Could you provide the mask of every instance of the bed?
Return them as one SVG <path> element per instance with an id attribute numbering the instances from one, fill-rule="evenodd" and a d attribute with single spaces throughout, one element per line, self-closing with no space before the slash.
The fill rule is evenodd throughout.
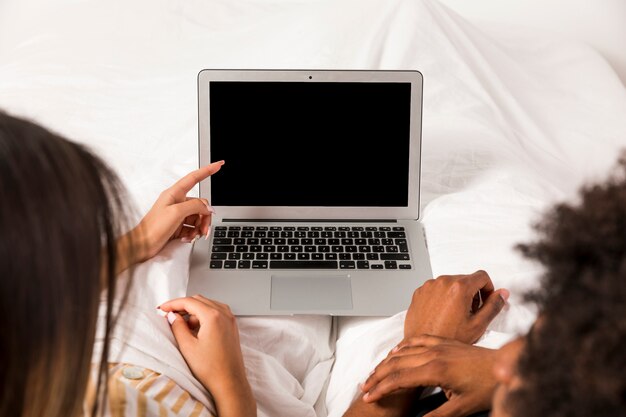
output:
<path id="1" fill-rule="evenodd" d="M 523 292 L 538 285 L 539 268 L 521 258 L 514 245 L 533 239 L 532 225 L 552 203 L 573 198 L 580 185 L 604 177 L 626 143 L 626 49 L 626 8 L 622 1 L 586 2 L 545 1 L 545 13 L 538 11 L 536 2 L 401 0 L 117 0 L 102 2 L 94 0 L 8 0 L 0 3 L 0 109 L 36 120 L 77 141 L 89 145 L 120 173 L 139 216 L 148 209 L 160 191 L 197 166 L 196 75 L 201 68 L 418 69 L 424 74 L 422 209 L 434 275 L 487 271 L 497 286 L 511 289 L 511 300 L 479 343 L 494 348 L 529 327 L 537 312 L 521 301 Z M 246 366 L 257 401 L 259 416 L 340 416 L 359 392 L 357 386 L 402 336 L 403 313 L 387 318 L 336 318 L 318 316 L 238 318 Z M 156 258 L 137 267 L 132 295 L 112 343 L 114 359 L 146 366 L 169 375 L 210 408 L 212 399 L 192 377 L 177 349 L 165 320 L 153 312 L 156 304 L 185 294 L 190 245 L 172 241 Z M 589 19 L 580 24 L 581 9 Z"/>

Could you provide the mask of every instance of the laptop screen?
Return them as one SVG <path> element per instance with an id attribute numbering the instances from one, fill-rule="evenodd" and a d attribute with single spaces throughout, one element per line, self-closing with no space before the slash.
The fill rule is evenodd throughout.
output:
<path id="1" fill-rule="evenodd" d="M 410 130 L 411 126 L 411 82 L 332 82 L 210 81 L 209 86 L 209 124 L 211 161 L 226 160 L 224 168 L 211 179 L 211 204 L 218 206 L 406 207 L 408 202 Z"/>

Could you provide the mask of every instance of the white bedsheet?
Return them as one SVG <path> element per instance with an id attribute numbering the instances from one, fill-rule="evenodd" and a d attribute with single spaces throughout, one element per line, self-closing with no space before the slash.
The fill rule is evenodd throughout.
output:
<path id="1" fill-rule="evenodd" d="M 537 285 L 538 267 L 523 260 L 513 246 L 532 237 L 531 225 L 548 205 L 571 196 L 584 181 L 603 178 L 626 141 L 626 92 L 613 71 L 597 52 L 582 44 L 510 33 L 482 32 L 434 0 L 144 0 L 76 1 L 11 0 L 0 4 L 0 108 L 41 122 L 82 143 L 89 144 L 113 166 L 122 177 L 140 214 L 146 211 L 161 190 L 197 165 L 196 75 L 201 68 L 273 68 L 418 69 L 424 74 L 422 201 L 434 275 L 488 270 L 496 285 L 512 290 L 509 306 L 494 322 L 482 344 L 497 346 L 514 333 L 524 331 L 534 319 L 534 309 L 521 303 L 522 291 Z M 262 416 L 340 416 L 357 393 L 357 385 L 401 337 L 403 313 L 391 318 L 342 318 L 334 322 L 326 316 L 241 318 L 239 322 L 246 367 Z M 155 314 L 155 306 L 168 299 L 184 295 L 190 246 L 174 241 L 158 256 L 138 268 L 132 297 L 113 343 L 115 358 L 146 366 L 169 375 L 210 407 L 210 398 L 189 372 L 176 347 L 165 320 Z"/>

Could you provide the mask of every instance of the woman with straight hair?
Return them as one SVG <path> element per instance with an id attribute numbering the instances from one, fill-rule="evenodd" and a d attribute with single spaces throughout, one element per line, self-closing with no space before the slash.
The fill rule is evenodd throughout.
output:
<path id="1" fill-rule="evenodd" d="M 118 288 L 117 274 L 157 254 L 168 241 L 175 239 L 189 242 L 208 233 L 212 210 L 207 200 L 185 196 L 196 184 L 219 170 L 224 161 L 211 164 L 191 173 L 163 192 L 138 226 L 131 228 L 132 210 L 128 205 L 125 190 L 115 173 L 99 158 L 83 146 L 68 140 L 30 121 L 0 112 L 0 335 L 0 417 L 23 417 L 32 416 L 61 417 L 113 414 L 114 403 L 107 395 L 110 366 L 108 362 L 109 343 L 105 341 L 94 378 L 90 377 L 98 311 L 103 293 L 107 299 L 104 324 L 105 340 L 110 336 L 132 280 L 122 288 Z M 235 318 L 226 305 L 198 296 L 173 300 L 159 306 L 165 311 L 182 354 L 195 376 L 213 396 L 218 416 L 256 416 L 256 405 L 245 373 Z M 163 404 L 155 404 L 162 416 L 184 415 Z M 211 415 L 196 401 L 192 408 L 194 415 Z M 121 307 L 115 309 L 116 294 L 121 290 Z M 86 402 L 89 385 L 94 387 L 91 400 Z M 181 314 L 189 314 L 189 321 L 182 320 Z M 152 372 L 154 378 L 165 378 Z M 143 401 L 158 401 L 151 397 Z"/>

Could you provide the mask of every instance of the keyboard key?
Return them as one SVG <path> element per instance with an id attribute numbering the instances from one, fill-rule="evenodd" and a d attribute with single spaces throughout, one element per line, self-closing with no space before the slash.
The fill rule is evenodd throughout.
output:
<path id="1" fill-rule="evenodd" d="M 411 269 L 411 265 L 409 264 L 400 264 L 399 267 L 399 269 Z"/>
<path id="2" fill-rule="evenodd" d="M 255 260 L 253 261 L 252 262 L 252 269 L 267 269 L 268 267 L 268 261 L 262 260 Z M 279 262 L 277 261 L 271 261 L 274 262 Z"/>
<path id="3" fill-rule="evenodd" d="M 256 253 L 255 259 L 256 258 L 258 260 L 267 260 L 269 256 L 269 254 L 267 253 Z"/>
<path id="4" fill-rule="evenodd" d="M 228 260 L 230 261 L 224 261 L 224 268 L 227 269 L 235 269 L 237 265 L 237 262 L 233 260 Z"/>
<path id="5" fill-rule="evenodd" d="M 385 267 L 381 264 L 372 264 L 370 265 L 371 269 L 382 269 Z"/>
<path id="6" fill-rule="evenodd" d="M 396 261 L 384 261 L 385 269 L 398 269 Z"/>
<path id="7" fill-rule="evenodd" d="M 217 246 L 213 246 L 212 250 L 214 253 L 227 252 L 233 252 L 235 251 L 235 247 L 231 245 L 219 245 Z"/>
<path id="8" fill-rule="evenodd" d="M 323 260 L 324 258 L 324 254 L 322 253 L 315 253 L 311 254 L 311 259 L 314 260 Z"/>
<path id="9" fill-rule="evenodd" d="M 242 254 L 244 255 L 242 256 L 244 260 L 250 260 L 254 259 L 254 254 L 255 253 L 247 252 Z"/>
<path id="10" fill-rule="evenodd" d="M 220 260 L 214 260 L 210 262 L 210 268 L 213 269 L 221 269 L 222 267 L 223 262 Z"/>
<path id="11" fill-rule="evenodd" d="M 367 260 L 379 260 L 379 255 L 376 253 L 367 253 L 366 256 Z"/>
<path id="12" fill-rule="evenodd" d="M 357 269 L 370 269 L 370 266 L 368 261 L 357 261 Z"/>
<path id="13" fill-rule="evenodd" d="M 270 268 L 273 269 L 338 269 L 337 261 L 270 261 Z"/>
<path id="14" fill-rule="evenodd" d="M 339 253 L 339 259 L 342 260 L 351 260 L 352 258 L 350 254 L 348 253 Z"/>
<path id="15" fill-rule="evenodd" d="M 401 231 L 403 232 L 387 232 L 387 237 L 390 238 L 406 238 L 406 236 L 405 232 Z"/>
<path id="16" fill-rule="evenodd" d="M 237 260 L 241 259 L 241 253 L 232 252 L 234 253 L 228 253 L 228 259 L 231 260 Z"/>
<path id="17" fill-rule="evenodd" d="M 227 259 L 227 253 L 212 253 L 211 256 L 211 260 L 223 260 Z"/>
<path id="18" fill-rule="evenodd" d="M 241 269 L 249 269 L 251 266 L 251 261 L 247 260 L 240 260 L 238 263 L 238 268 Z"/>
<path id="19" fill-rule="evenodd" d="M 270 255 L 270 259 L 273 260 L 281 260 L 282 258 L 282 253 L 271 253 Z"/>
<path id="20" fill-rule="evenodd" d="M 231 238 L 216 238 L 214 239 L 213 240 L 213 244 L 216 245 L 231 245 L 233 242 Z"/>
<path id="21" fill-rule="evenodd" d="M 340 269 L 355 269 L 356 267 L 356 265 L 354 261 L 340 261 Z"/>
<path id="22" fill-rule="evenodd" d="M 296 258 L 296 254 L 294 253 L 285 253 L 284 255 L 284 259 L 287 260 L 295 260 Z"/>
<path id="23" fill-rule="evenodd" d="M 325 259 L 328 260 L 337 260 L 338 258 L 337 254 L 335 253 L 326 253 L 325 255 Z"/>
<path id="24" fill-rule="evenodd" d="M 390 260 L 410 260 L 410 258 L 409 254 L 399 253 L 382 253 L 384 254 L 380 254 L 380 259 L 385 261 Z"/>
<path id="25" fill-rule="evenodd" d="M 310 258 L 310 257 L 309 253 L 298 253 L 297 255 L 297 259 L 300 260 L 309 260 Z"/>

